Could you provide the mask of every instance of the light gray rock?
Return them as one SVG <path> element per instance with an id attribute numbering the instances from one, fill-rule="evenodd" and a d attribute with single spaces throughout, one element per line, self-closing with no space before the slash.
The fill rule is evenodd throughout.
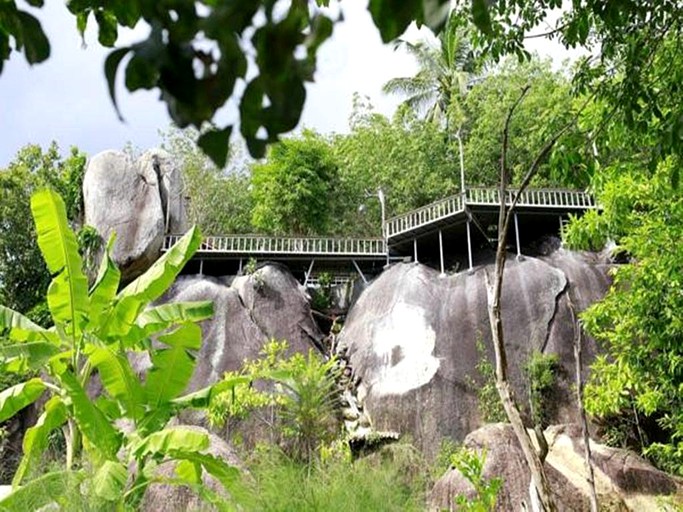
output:
<path id="1" fill-rule="evenodd" d="M 482 423 L 477 406 L 477 394 L 470 382 L 482 382 L 475 368 L 481 357 L 475 346 L 478 338 L 484 342 L 489 360 L 493 361 L 484 274 L 489 266 L 447 277 L 439 277 L 439 273 L 421 264 L 395 264 L 371 284 L 352 308 L 339 339 L 340 349 L 347 352 L 365 409 L 376 429 L 409 433 L 429 457 L 435 455 L 444 436 L 459 440 Z M 573 371 L 573 326 L 569 319 L 566 294 L 570 293 L 577 309 L 583 308 L 603 295 L 609 285 L 608 268 L 597 257 L 559 250 L 544 258 L 508 259 L 505 273 L 502 308 L 511 381 L 522 405 L 526 400 L 521 369 L 534 350 L 559 353 L 561 358 L 560 387 L 569 393 Z M 567 397 L 566 406 L 551 413 L 555 422 L 566 422 L 574 416 L 573 401 Z M 584 351 L 589 359 L 595 352 L 594 343 L 588 340 Z"/>
<path id="2" fill-rule="evenodd" d="M 611 448 L 591 442 L 594 464 L 596 490 L 601 511 L 616 511 L 675 510 L 674 503 L 680 506 L 683 489 L 683 480 L 659 471 L 643 459 L 626 450 Z M 530 476 L 523 454 L 511 426 L 504 424 L 488 424 L 465 437 L 464 446 L 481 453 L 486 450 L 486 460 L 483 470 L 484 479 L 501 478 L 504 482 L 496 504 L 496 511 L 521 510 L 523 501 L 528 505 Z M 545 433 L 549 447 L 545 468 L 552 493 L 559 510 L 582 512 L 589 509 L 589 488 L 587 483 L 581 432 L 578 425 L 562 425 L 549 427 Z M 461 495 L 470 499 L 475 497 L 474 487 L 455 469 L 451 469 L 435 484 L 430 497 L 431 510 L 456 510 L 455 497 Z"/>
<path id="3" fill-rule="evenodd" d="M 203 340 L 195 371 L 189 386 L 191 392 L 216 382 L 228 371 L 238 370 L 246 359 L 256 359 L 264 345 L 271 338 L 288 340 L 290 353 L 306 353 L 320 342 L 323 336 L 313 320 L 306 297 L 301 291 L 298 283 L 286 269 L 279 265 L 266 265 L 253 274 L 234 279 L 231 285 L 224 284 L 231 281 L 204 276 L 180 276 L 159 302 L 173 302 L 211 300 L 214 305 L 214 317 L 201 323 Z M 145 363 L 137 365 L 138 370 L 144 369 Z"/>
<path id="4" fill-rule="evenodd" d="M 125 153 L 110 150 L 97 154 L 89 161 L 84 178 L 83 187 L 85 210 L 85 224 L 94 227 L 106 243 L 112 231 L 116 233 L 116 241 L 113 252 L 113 259 L 122 271 L 122 281 L 127 282 L 144 272 L 159 256 L 164 236 L 164 215 L 158 177 L 152 166 L 135 164 Z"/>
<path id="5" fill-rule="evenodd" d="M 136 164 L 139 169 L 144 169 L 144 173 L 148 174 L 150 169 L 157 175 L 164 221 L 164 233 L 179 234 L 184 233 L 188 228 L 185 209 L 182 175 L 181 171 L 169 153 L 162 149 L 156 148 L 147 151 L 139 158 Z"/>

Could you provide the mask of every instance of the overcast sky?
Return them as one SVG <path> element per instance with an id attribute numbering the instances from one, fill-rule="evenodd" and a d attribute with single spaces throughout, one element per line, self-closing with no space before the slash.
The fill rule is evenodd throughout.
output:
<path id="1" fill-rule="evenodd" d="M 54 139 L 64 151 L 73 144 L 90 155 L 106 149 L 123 147 L 128 141 L 143 149 L 157 145 L 159 141 L 158 130 L 168 127 L 170 120 L 156 92 L 140 91 L 130 95 L 120 83 L 117 96 L 126 124 L 119 122 L 109 98 L 103 72 L 103 63 L 109 51 L 97 44 L 94 21 L 86 35 L 87 47 L 83 47 L 75 26 L 75 20 L 61 2 L 46 2 L 46 7 L 35 12 L 51 42 L 52 49 L 49 61 L 32 67 L 27 65 L 23 56 L 15 52 L 0 76 L 0 167 L 4 167 L 22 146 L 32 142 L 46 146 Z M 312 127 L 324 132 L 347 130 L 353 92 L 369 95 L 377 110 L 390 114 L 398 102 L 397 98 L 388 98 L 381 93 L 381 85 L 391 77 L 411 75 L 416 69 L 411 58 L 389 45 L 383 45 L 363 2 L 344 2 L 344 22 L 337 24 L 332 38 L 320 49 L 316 82 L 308 86 L 308 97 L 300 126 Z M 119 45 L 141 39 L 142 30 L 120 34 Z M 419 37 L 417 30 L 411 30 L 411 38 Z"/>

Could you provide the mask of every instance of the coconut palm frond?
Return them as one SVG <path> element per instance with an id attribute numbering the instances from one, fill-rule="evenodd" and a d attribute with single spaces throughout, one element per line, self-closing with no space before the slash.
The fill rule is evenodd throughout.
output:
<path id="1" fill-rule="evenodd" d="M 383 85 L 382 90 L 385 94 L 394 94 L 402 96 L 411 96 L 423 93 L 427 91 L 433 91 L 434 87 L 434 82 L 417 76 L 415 77 L 399 77 L 391 79 Z"/>

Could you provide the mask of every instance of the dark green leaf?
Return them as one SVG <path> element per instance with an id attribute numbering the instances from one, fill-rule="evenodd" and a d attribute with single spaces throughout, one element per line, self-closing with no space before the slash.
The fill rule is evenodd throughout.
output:
<path id="1" fill-rule="evenodd" d="M 95 18 L 99 26 L 98 39 L 101 44 L 106 47 L 111 47 L 115 44 L 117 37 L 117 29 L 118 25 L 115 15 L 108 11 L 99 10 L 95 12 Z"/>
<path id="2" fill-rule="evenodd" d="M 105 76 L 107 81 L 110 97 L 114 105 L 118 118 L 122 121 L 124 120 L 117 105 L 116 96 L 116 77 L 118 68 L 121 62 L 131 49 L 129 48 L 120 48 L 109 54 L 105 62 Z"/>
<path id="3" fill-rule="evenodd" d="M 22 11 L 17 11 L 16 15 L 18 23 L 21 27 L 21 40 L 24 47 L 24 51 L 27 61 L 31 64 L 39 63 L 47 59 L 50 54 L 50 44 L 39 22 L 34 16 Z"/>
<path id="4" fill-rule="evenodd" d="M 223 129 L 211 129 L 201 134 L 197 142 L 198 146 L 210 157 L 217 167 L 222 168 L 226 165 L 230 145 L 229 143 L 232 130 L 232 126 L 230 125 Z"/>
<path id="5" fill-rule="evenodd" d="M 487 2 L 487 0 L 472 0 L 472 13 L 474 25 L 486 35 L 491 35 L 492 33 L 491 19 Z"/>

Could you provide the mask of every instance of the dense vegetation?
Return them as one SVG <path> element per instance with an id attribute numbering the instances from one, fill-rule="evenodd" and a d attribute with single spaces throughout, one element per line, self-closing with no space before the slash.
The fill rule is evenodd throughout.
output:
<path id="1" fill-rule="evenodd" d="M 609 240 L 626 263 L 615 272 L 615 284 L 605 299 L 583 314 L 582 323 L 606 351 L 594 365 L 585 405 L 611 442 L 638 448 L 664 469 L 683 475 L 683 353 L 681 236 L 683 217 L 680 187 L 683 64 L 679 50 L 683 22 L 679 2 L 574 2 L 547 35 L 568 47 L 582 46 L 596 54 L 579 62 L 571 74 L 552 72 L 548 64 L 529 57 L 523 47 L 524 36 L 539 30 L 558 1 L 455 2 L 456 12 L 447 22 L 442 0 L 410 0 L 400 10 L 389 0 L 370 1 L 370 11 L 385 41 L 398 37 L 412 19 L 445 29 L 436 48 L 410 46 L 422 67 L 415 81 L 394 82 L 387 90 L 407 93 L 409 102 L 389 120 L 358 99 L 349 134 L 328 136 L 307 132 L 271 147 L 266 159 L 249 169 L 227 167 L 231 126 L 207 129 L 205 124 L 232 94 L 236 78 L 246 76 L 246 59 L 239 40 L 263 5 L 264 23 L 249 34 L 259 72 L 248 83 L 240 108 L 241 129 L 252 155 L 264 156 L 267 144 L 296 125 L 305 97 L 303 82 L 312 76 L 317 49 L 333 30 L 331 18 L 294 1 L 281 18 L 274 14 L 275 1 L 238 2 L 242 17 L 207 4 L 204 12 L 190 8 L 170 13 L 147 2 L 116 2 L 110 9 L 97 2 L 69 2 L 82 31 L 91 16 L 99 24 L 101 44 L 114 45 L 117 25 L 131 26 L 142 17 L 153 27 L 147 40 L 112 52 L 104 67 L 113 98 L 116 70 L 125 58 L 128 89 L 159 87 L 176 123 L 199 127 L 198 143 L 220 166 L 214 166 L 180 132 L 169 135 L 166 146 L 182 162 L 187 190 L 195 197 L 190 215 L 207 233 L 252 231 L 349 234 L 379 233 L 379 206 L 372 195 L 382 187 L 390 216 L 459 190 L 461 156 L 468 185 L 495 184 L 500 168 L 501 138 L 506 118 L 523 87 L 530 86 L 508 126 L 508 179 L 514 186 L 550 137 L 563 132 L 534 178 L 537 185 L 589 186 L 605 209 L 570 223 L 564 238 L 573 247 L 599 249 Z M 181 475 L 192 485 L 205 470 L 230 486 L 232 469 L 196 454 L 206 438 L 167 432 L 155 414 L 167 419 L 176 407 L 209 403 L 210 394 L 178 398 L 198 341 L 193 324 L 184 325 L 183 341 L 169 334 L 162 350 L 152 349 L 138 330 L 101 322 L 107 307 L 139 323 L 140 307 L 163 290 L 126 299 L 126 288 L 117 295 L 115 270 L 105 266 L 96 287 L 87 291 L 73 234 L 67 234 L 67 220 L 78 225 L 84 157 L 76 151 L 63 160 L 55 149 L 26 148 L 0 176 L 0 301 L 14 310 L 3 309 L 3 371 L 20 373 L 48 365 L 49 378 L 32 376 L 0 394 L 0 419 L 6 419 L 45 392 L 52 395 L 25 441 L 24 461 L 14 479 L 22 481 L 48 444 L 47 433 L 66 424 L 64 471 L 32 482 L 53 496 L 90 478 L 93 497 L 113 503 L 135 504 L 146 481 L 129 480 L 116 451 L 143 467 L 152 459 L 167 457 L 182 460 Z M 11 2 L 0 7 L 0 58 L 7 59 L 11 43 L 33 63 L 49 57 L 49 43 L 34 18 Z M 348 471 L 353 465 L 324 466 L 308 445 L 306 465 L 292 464 L 285 449 L 255 462 L 253 469 L 265 497 L 272 481 L 285 480 L 305 468 L 309 478 Z M 149 351 L 158 375 L 172 355 L 184 366 L 171 390 L 134 380 L 122 354 L 125 347 Z M 106 393 L 94 405 L 83 397 L 91 367 L 100 369 Z M 49 194 L 34 201 L 39 235 L 29 223 L 28 196 L 46 184 L 63 194 L 66 206 Z M 134 421 L 138 438 L 122 436 L 112 422 L 125 417 Z M 218 57 L 199 50 L 199 33 L 219 45 Z M 48 221 L 59 222 L 61 243 L 48 234 Z M 173 319 L 196 320 L 208 314 L 203 309 L 190 318 L 178 310 Z M 406 509 L 414 496 L 412 488 L 398 495 Z M 35 248 L 36 235 L 49 263 L 44 267 Z M 81 292 L 68 297 L 63 286 L 67 281 Z M 416 85 L 430 79 L 421 101 Z M 62 262 L 53 246 L 59 242 L 66 248 Z M 212 197 L 231 198 L 208 210 Z M 195 56 L 204 73 L 192 72 Z M 330 497 L 305 495 L 317 503 Z M 295 493 L 290 507 L 302 506 Z M 58 284 L 48 289 L 51 273 Z M 504 60 L 512 52 L 519 60 Z M 265 127 L 266 139 L 256 136 Z"/>

